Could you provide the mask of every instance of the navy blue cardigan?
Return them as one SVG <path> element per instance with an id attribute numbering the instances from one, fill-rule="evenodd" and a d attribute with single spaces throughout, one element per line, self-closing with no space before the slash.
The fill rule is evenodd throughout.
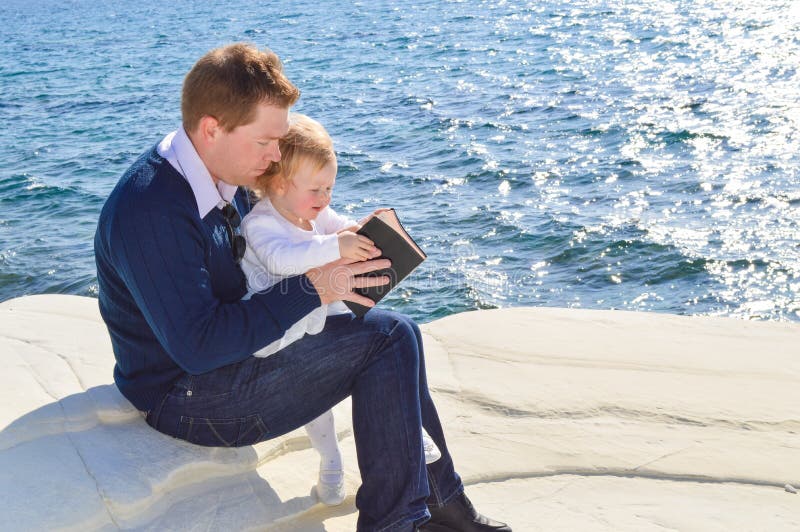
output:
<path id="1" fill-rule="evenodd" d="M 94 242 L 99 290 L 99 309 L 109 331 L 116 360 L 114 379 L 122 394 L 140 410 L 151 410 L 181 375 L 204 373 L 242 360 L 278 338 L 299 319 L 320 305 L 320 297 L 305 275 L 290 278 L 274 289 L 242 302 L 246 289 L 244 274 L 234 260 L 221 210 L 215 208 L 201 220 L 193 192 L 187 181 L 154 148 L 139 158 L 123 176 L 110 195 L 101 212 Z M 240 188 L 233 200 L 242 216 L 250 210 L 249 200 Z"/>

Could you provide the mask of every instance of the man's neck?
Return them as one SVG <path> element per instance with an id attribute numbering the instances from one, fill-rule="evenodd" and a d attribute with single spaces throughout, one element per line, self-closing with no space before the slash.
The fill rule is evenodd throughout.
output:
<path id="1" fill-rule="evenodd" d="M 199 143 L 196 136 L 193 141 L 184 129 L 180 128 L 177 132 L 168 134 L 158 146 L 159 154 L 164 156 L 169 162 L 189 183 L 195 196 L 200 216 L 204 217 L 223 200 L 231 201 L 238 187 L 228 185 L 223 181 L 212 178 L 207 165 L 208 155 L 203 160 L 198 152 L 196 146 L 202 150 L 202 139 Z"/>
<path id="2" fill-rule="evenodd" d="M 202 143 L 197 138 L 196 140 L 195 132 L 186 131 L 186 135 L 209 173 L 215 186 L 219 186 L 219 179 L 211 169 L 208 163 L 209 157 Z"/>

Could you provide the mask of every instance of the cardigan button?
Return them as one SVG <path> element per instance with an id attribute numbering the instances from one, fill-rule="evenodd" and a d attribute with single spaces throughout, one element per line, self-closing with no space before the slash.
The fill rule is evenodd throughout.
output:
<path id="1" fill-rule="evenodd" d="M 187 390 L 186 395 L 188 396 L 192 396 L 192 390 Z"/>

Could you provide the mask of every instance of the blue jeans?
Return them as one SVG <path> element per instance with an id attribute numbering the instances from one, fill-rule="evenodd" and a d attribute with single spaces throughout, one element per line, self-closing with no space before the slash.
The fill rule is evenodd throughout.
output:
<path id="1" fill-rule="evenodd" d="M 463 485 L 453 466 L 437 412 L 428 391 L 421 334 L 418 326 L 407 316 L 372 308 L 362 319 L 347 315 L 329 316 L 323 332 L 307 336 L 265 359 L 253 357 L 202 375 L 185 375 L 147 416 L 148 423 L 158 431 L 196 444 L 210 446 L 236 446 L 249 445 L 287 433 L 309 422 L 351 395 L 354 436 L 362 482 L 356 497 L 359 531 L 409 531 L 429 517 L 427 506 L 442 505 L 463 491 Z M 441 451 L 441 460 L 425 466 L 420 426 L 425 427 Z"/>

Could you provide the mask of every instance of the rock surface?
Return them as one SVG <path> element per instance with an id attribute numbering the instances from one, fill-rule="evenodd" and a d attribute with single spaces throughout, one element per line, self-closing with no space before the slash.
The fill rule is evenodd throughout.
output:
<path id="1" fill-rule="evenodd" d="M 456 464 L 478 509 L 508 522 L 517 531 L 800 530 L 800 499 L 784 487 L 800 484 L 800 325 L 624 312 L 520 308 L 459 314 L 423 326 L 429 378 Z M 20 298 L 0 303 L 0 427 L 0 530 L 257 530 L 346 531 L 355 530 L 354 494 L 359 482 L 347 400 L 334 409 L 345 458 L 349 496 L 343 505 L 331 509 L 316 503 L 311 494 L 318 461 L 302 429 L 246 449 L 212 449 L 194 446 L 154 432 L 113 386 L 111 345 L 93 298 L 47 295 Z"/>

